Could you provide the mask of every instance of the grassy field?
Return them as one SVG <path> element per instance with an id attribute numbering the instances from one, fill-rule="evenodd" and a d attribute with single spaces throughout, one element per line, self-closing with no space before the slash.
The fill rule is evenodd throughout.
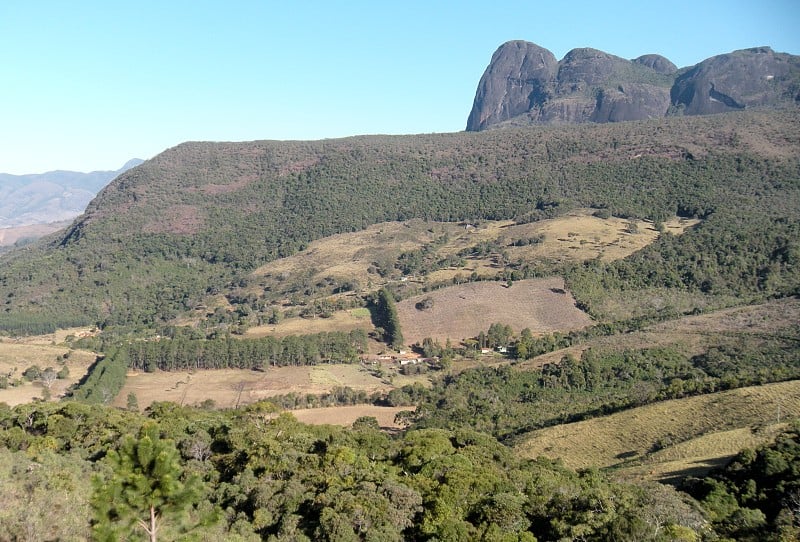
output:
<path id="1" fill-rule="evenodd" d="M 560 459 L 571 468 L 585 468 L 592 466 L 620 469 L 621 474 L 636 475 L 654 479 L 667 480 L 689 473 L 698 474 L 737 453 L 741 448 L 767 441 L 775 434 L 775 425 L 791 418 L 800 417 L 800 380 L 738 389 L 701 396 L 662 402 L 594 419 L 542 429 L 530 433 L 514 447 L 524 457 L 546 456 Z"/>
<path id="2" fill-rule="evenodd" d="M 543 259 L 555 261 L 584 261 L 598 259 L 609 261 L 623 258 L 645 247 L 657 239 L 660 234 L 654 227 L 653 222 L 638 220 L 629 220 L 615 217 L 601 218 L 594 216 L 592 209 L 578 209 L 560 217 L 531 223 L 511 226 L 497 222 L 492 230 L 496 232 L 495 238 L 500 245 L 509 245 L 518 239 L 542 236 L 541 242 L 523 247 L 508 246 L 509 259 L 514 260 L 535 261 Z M 664 230 L 676 235 L 681 234 L 688 228 L 697 224 L 698 220 L 674 217 L 664 223 Z"/>
<path id="3" fill-rule="evenodd" d="M 292 291 L 313 289 L 324 283 L 350 283 L 356 292 L 369 292 L 401 277 L 394 265 L 401 253 L 425 248 L 436 260 L 452 256 L 483 243 L 496 243 L 510 261 L 582 261 L 599 258 L 605 260 L 622 258 L 653 242 L 659 234 L 650 222 L 628 220 L 615 217 L 601 218 L 594 216 L 592 209 L 577 209 L 561 217 L 518 225 L 512 221 L 484 221 L 476 225 L 415 220 L 377 224 L 357 232 L 338 234 L 312 242 L 306 249 L 292 256 L 274 261 L 259 268 L 252 275 L 251 285 L 242 290 L 243 294 L 262 295 L 266 289 L 273 293 L 285 293 L 289 298 Z M 483 276 L 496 276 L 500 269 L 495 254 L 482 257 L 466 257 L 464 265 L 435 271 L 423 277 L 408 277 L 413 281 L 437 283 L 450 280 L 457 275 L 469 275 L 474 272 Z M 665 230 L 678 235 L 698 221 L 675 218 L 664 222 Z M 534 245 L 516 246 L 517 240 L 535 238 L 541 239 Z M 376 272 L 376 266 L 385 270 L 383 275 Z"/>
<path id="4" fill-rule="evenodd" d="M 383 223 L 371 226 L 362 231 L 335 235 L 311 243 L 307 249 L 295 255 L 272 262 L 256 270 L 253 275 L 283 278 L 311 273 L 310 282 L 318 281 L 327 277 L 354 279 L 364 287 L 370 282 L 377 284 L 381 279 L 367 271 L 373 262 L 394 261 L 400 253 L 432 245 L 438 257 L 444 257 L 481 243 L 494 242 L 506 247 L 512 259 L 534 260 L 539 259 L 582 261 L 599 258 L 607 261 L 622 258 L 652 243 L 660 235 L 649 221 L 632 221 L 615 217 L 601 218 L 594 216 L 592 209 L 578 209 L 561 217 L 519 225 L 511 221 L 485 221 L 471 229 L 459 224 L 417 220 Z M 436 272 L 427 278 L 432 281 L 451 278 L 450 273 L 479 271 L 483 269 L 496 271 L 490 259 L 469 261 L 467 267 Z M 663 223 L 666 231 L 678 235 L 699 221 L 675 217 Z M 510 246 L 515 240 L 543 235 L 541 243 L 524 247 Z"/>
<path id="5" fill-rule="evenodd" d="M 414 250 L 443 238 L 448 238 L 456 246 L 466 246 L 466 241 L 471 238 L 456 223 L 441 223 L 413 220 L 406 222 L 388 222 L 371 226 L 362 231 L 335 235 L 310 243 L 307 249 L 295 255 L 272 262 L 256 270 L 252 275 L 266 278 L 273 289 L 282 290 L 293 285 L 286 282 L 291 276 L 295 281 L 299 277 L 308 284 L 312 285 L 330 278 L 337 281 L 348 281 L 355 284 L 357 290 L 377 290 L 384 281 L 379 275 L 369 271 L 375 262 L 391 265 L 402 252 Z"/>
<path id="6" fill-rule="evenodd" d="M 591 318 L 575 307 L 575 301 L 569 293 L 565 292 L 563 280 L 559 278 L 519 280 L 509 287 L 504 283 L 494 281 L 469 283 L 437 290 L 399 302 L 397 308 L 406 344 L 418 343 L 428 336 L 443 342 L 449 338 L 455 343 L 467 338 L 476 336 L 482 331 L 486 332 L 492 323 L 510 324 L 516 333 L 527 327 L 535 333 L 542 333 L 579 329 L 591 324 Z M 422 310 L 416 309 L 416 304 L 424 298 L 429 298 L 434 303 L 430 308 Z"/>
<path id="7" fill-rule="evenodd" d="M 295 410 L 291 412 L 300 422 L 311 424 L 325 424 L 349 426 L 358 418 L 364 416 L 370 416 L 376 418 L 380 427 L 388 429 L 399 429 L 403 426 L 395 422 L 395 417 L 398 412 L 414 409 L 410 407 L 383 407 L 371 405 L 354 405 L 350 406 L 329 407 Z"/>
<path id="8" fill-rule="evenodd" d="M 30 338 L 23 340 L 14 340 L 10 339 L 0 340 L 0 376 L 5 376 L 10 384 L 17 381 L 18 385 L 0 389 L 0 401 L 12 406 L 23 403 L 31 402 L 35 398 L 42 398 L 45 391 L 41 382 L 28 382 L 22 378 L 22 373 L 28 368 L 36 364 L 42 370 L 52 366 L 57 372 L 65 365 L 69 371 L 68 378 L 55 380 L 50 389 L 51 397 L 55 400 L 63 395 L 67 388 L 82 378 L 96 358 L 94 353 L 78 350 L 72 351 L 67 347 L 54 344 L 58 337 L 52 336 Z M 59 362 L 59 356 L 65 359 Z"/>
<path id="9" fill-rule="evenodd" d="M 181 372 L 129 373 L 123 388 L 113 404 L 124 408 L 129 393 L 135 393 L 139 407 L 143 409 L 155 401 L 170 401 L 185 405 L 196 405 L 210 399 L 218 407 L 227 408 L 254 402 L 274 396 L 291 393 L 304 394 L 319 394 L 328 392 L 334 388 L 346 386 L 358 391 L 363 390 L 369 393 L 391 389 L 393 386 L 374 376 L 357 364 L 268 368 L 264 371 L 250 371 L 231 369 Z"/>
<path id="10" fill-rule="evenodd" d="M 278 337 L 293 335 L 312 334 L 326 332 L 343 331 L 345 332 L 360 328 L 369 331 L 373 328 L 369 310 L 364 308 L 358 308 L 349 310 L 335 312 L 329 317 L 306 318 L 298 317 L 284 319 L 280 323 L 273 325 L 256 326 L 249 328 L 245 334 L 246 337 L 260 337 L 271 335 Z"/>

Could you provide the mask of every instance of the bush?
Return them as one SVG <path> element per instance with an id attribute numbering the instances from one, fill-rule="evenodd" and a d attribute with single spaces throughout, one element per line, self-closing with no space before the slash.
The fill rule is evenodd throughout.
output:
<path id="1" fill-rule="evenodd" d="M 32 365 L 23 372 L 23 376 L 26 381 L 32 382 L 40 378 L 42 374 L 42 371 L 38 365 Z"/>

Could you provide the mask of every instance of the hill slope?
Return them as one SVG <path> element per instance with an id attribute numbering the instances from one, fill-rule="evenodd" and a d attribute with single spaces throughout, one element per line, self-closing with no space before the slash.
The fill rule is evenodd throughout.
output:
<path id="1" fill-rule="evenodd" d="M 296 252 L 315 239 L 364 228 L 380 222 L 415 218 L 440 221 L 507 219 L 522 223 L 563 214 L 576 207 L 604 208 L 610 215 L 661 221 L 673 216 L 705 218 L 701 226 L 680 237 L 668 236 L 624 261 L 586 271 L 606 281 L 603 291 L 660 284 L 668 287 L 760 296 L 795 292 L 797 279 L 790 271 L 798 256 L 800 112 L 793 108 L 779 111 L 665 119 L 631 123 L 415 136 L 374 136 L 312 142 L 185 143 L 122 175 L 104 189 L 66 232 L 0 258 L 0 328 L 35 331 L 40 326 L 95 323 L 152 326 L 165 324 L 218 294 L 228 294 L 243 284 L 258 266 Z M 571 281 L 579 301 L 591 308 L 599 293 L 578 273 Z M 530 277 L 555 268 L 542 269 L 540 261 L 497 270 Z M 733 250 L 739 255 L 732 263 L 726 260 Z"/>
<path id="2" fill-rule="evenodd" d="M 569 468 L 614 467 L 628 465 L 635 459 L 637 464 L 643 464 L 642 471 L 676 476 L 680 473 L 669 471 L 678 467 L 677 461 L 682 460 L 684 468 L 691 468 L 691 459 L 697 460 L 694 468 L 700 470 L 718 460 L 735 455 L 740 449 L 760 443 L 749 429 L 759 427 L 800 416 L 799 381 L 790 381 L 727 391 L 688 398 L 666 401 L 589 420 L 551 427 L 532 432 L 519 441 L 515 448 L 523 456 L 532 458 L 542 456 L 562 459 Z M 715 446 L 705 443 L 697 448 L 708 457 L 692 457 L 689 445 L 694 439 L 712 439 L 716 434 L 717 442 Z M 744 433 L 721 434 L 738 430 Z M 727 438 L 736 435 L 740 440 Z M 683 443 L 683 450 L 676 447 Z"/>

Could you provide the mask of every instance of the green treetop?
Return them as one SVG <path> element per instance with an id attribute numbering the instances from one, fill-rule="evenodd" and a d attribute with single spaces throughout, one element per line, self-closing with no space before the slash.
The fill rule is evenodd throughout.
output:
<path id="1" fill-rule="evenodd" d="M 94 535 L 97 540 L 116 540 L 128 538 L 136 529 L 142 529 L 149 535 L 150 542 L 156 542 L 158 533 L 164 523 L 170 521 L 173 526 L 180 527 L 182 514 L 197 500 L 199 493 L 199 481 L 194 478 L 181 482 L 183 471 L 175 445 L 172 440 L 161 439 L 156 424 L 146 424 L 140 431 L 138 438 L 126 436 L 119 451 L 111 450 L 105 459 L 112 472 L 109 477 L 96 477 L 92 506 L 94 510 Z"/>

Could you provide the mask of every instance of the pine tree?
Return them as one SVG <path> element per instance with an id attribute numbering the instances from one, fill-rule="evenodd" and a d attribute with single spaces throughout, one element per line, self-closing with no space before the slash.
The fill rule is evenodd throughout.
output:
<path id="1" fill-rule="evenodd" d="M 165 521 L 174 520 L 179 527 L 181 515 L 198 499 L 200 483 L 195 477 L 181 483 L 182 470 L 177 449 L 171 440 L 161 439 L 156 424 L 150 423 L 141 428 L 138 438 L 126 436 L 119 451 L 110 450 L 105 460 L 112 471 L 109 478 L 95 477 L 92 502 L 95 519 L 93 529 L 97 540 L 116 540 L 128 538 L 138 527 L 148 534 L 150 542 L 156 542 L 158 533 Z"/>
<path id="2" fill-rule="evenodd" d="M 127 395 L 126 408 L 131 411 L 139 411 L 138 399 L 135 393 L 131 392 Z"/>
<path id="3" fill-rule="evenodd" d="M 399 319 L 393 295 L 385 287 L 379 291 L 378 298 L 378 305 L 385 333 L 386 342 L 394 348 L 398 349 L 402 347 L 404 342 Z"/>

